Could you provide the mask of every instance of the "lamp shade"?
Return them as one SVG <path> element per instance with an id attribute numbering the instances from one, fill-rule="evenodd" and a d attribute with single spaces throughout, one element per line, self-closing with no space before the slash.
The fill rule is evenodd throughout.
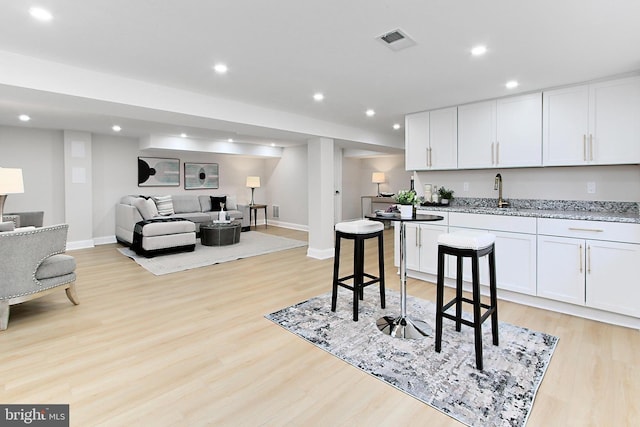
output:
<path id="1" fill-rule="evenodd" d="M 259 188 L 260 186 L 260 177 L 258 176 L 248 176 L 246 180 L 246 187 L 253 188 Z"/>
<path id="2" fill-rule="evenodd" d="M 0 168 L 0 195 L 14 194 L 19 193 L 24 193 L 24 187 L 23 182 L 22 169 L 16 168 Z"/>
<path id="3" fill-rule="evenodd" d="M 372 175 L 372 183 L 378 183 L 376 184 L 384 183 L 385 181 L 385 174 L 381 172 L 374 172 Z"/>

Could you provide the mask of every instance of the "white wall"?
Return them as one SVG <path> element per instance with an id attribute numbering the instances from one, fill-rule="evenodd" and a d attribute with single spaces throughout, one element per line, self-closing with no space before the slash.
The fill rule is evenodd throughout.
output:
<path id="1" fill-rule="evenodd" d="M 265 169 L 264 176 L 268 184 L 267 192 L 259 198 L 256 194 L 256 202 L 265 202 L 269 204 L 269 218 L 272 219 L 272 205 L 279 206 L 280 215 L 275 221 L 296 228 L 306 228 L 308 224 L 308 207 L 307 198 L 308 194 L 307 155 L 307 145 L 302 145 L 284 149 L 282 157 L 278 159 L 268 159 L 264 160 Z"/>
<path id="2" fill-rule="evenodd" d="M 21 194 L 14 194 L 8 195 L 5 205 L 5 212 L 28 211 L 44 210 L 44 224 L 52 224 L 64 222 L 65 201 L 64 196 L 64 170 L 63 133 L 59 131 L 24 129 L 26 128 L 0 126 L 0 167 L 9 167 L 22 168 L 25 193 Z"/>
<path id="3" fill-rule="evenodd" d="M 503 179 L 503 198 L 533 199 L 580 200 L 640 202 L 640 165 L 619 165 L 617 166 L 589 166 L 478 170 L 438 171 L 418 172 L 418 177 L 423 184 L 433 184 L 455 190 L 454 196 L 465 197 L 497 198 L 497 193 L 494 189 L 495 174 L 500 173 Z M 587 194 L 587 182 L 595 182 L 597 191 L 593 194 Z M 469 190 L 465 192 L 463 186 L 467 181 Z M 420 195 L 422 189 L 417 189 Z"/>

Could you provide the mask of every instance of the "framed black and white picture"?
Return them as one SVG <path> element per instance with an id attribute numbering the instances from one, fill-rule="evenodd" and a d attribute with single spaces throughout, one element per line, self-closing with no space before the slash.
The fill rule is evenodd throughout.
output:
<path id="1" fill-rule="evenodd" d="M 219 171 L 217 163 L 188 163 L 184 162 L 184 188 L 188 190 L 191 189 L 215 189 L 219 188 Z"/>
<path id="2" fill-rule="evenodd" d="M 167 186 L 176 187 L 180 185 L 180 160 L 171 158 L 138 157 L 138 187 Z"/>

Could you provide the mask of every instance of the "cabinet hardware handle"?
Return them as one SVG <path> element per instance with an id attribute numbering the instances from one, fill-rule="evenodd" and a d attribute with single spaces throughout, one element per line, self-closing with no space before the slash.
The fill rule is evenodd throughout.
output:
<path id="1" fill-rule="evenodd" d="M 492 141 L 491 146 L 491 163 L 492 165 L 495 164 L 494 157 L 494 144 Z"/>
<path id="2" fill-rule="evenodd" d="M 497 166 L 499 163 L 499 142 L 496 142 L 496 162 L 495 162 Z"/>
<path id="3" fill-rule="evenodd" d="M 602 229 L 597 229 L 581 228 L 569 227 L 568 230 L 573 231 L 577 231 L 596 232 L 604 232 L 604 230 Z"/>
<path id="4" fill-rule="evenodd" d="M 427 167 L 429 167 L 429 157 L 430 159 L 429 147 L 425 148 L 425 158 Z"/>
<path id="5" fill-rule="evenodd" d="M 590 245 L 587 245 L 587 273 L 590 274 L 591 274 L 591 249 Z"/>
<path id="6" fill-rule="evenodd" d="M 432 159 L 432 149 L 430 146 L 429 151 L 429 167 L 432 167 L 433 166 Z"/>
<path id="7" fill-rule="evenodd" d="M 417 228 L 418 232 L 419 240 L 418 238 L 419 244 L 418 246 L 421 248 L 422 246 L 421 236 L 422 232 L 421 234 L 421 228 L 419 227 Z"/>
<path id="8" fill-rule="evenodd" d="M 579 246 L 579 272 L 582 273 L 583 271 L 583 247 L 581 243 Z"/>
<path id="9" fill-rule="evenodd" d="M 586 163 L 587 159 L 587 155 L 586 134 L 583 134 L 583 159 Z"/>
<path id="10" fill-rule="evenodd" d="M 590 159 L 592 162 L 594 158 L 593 153 L 593 137 L 591 133 L 589 136 L 589 147 L 590 155 Z"/>
<path id="11" fill-rule="evenodd" d="M 418 247 L 419 247 L 420 240 L 419 239 L 419 227 L 416 227 L 415 230 L 415 237 L 416 241 L 415 246 Z"/>

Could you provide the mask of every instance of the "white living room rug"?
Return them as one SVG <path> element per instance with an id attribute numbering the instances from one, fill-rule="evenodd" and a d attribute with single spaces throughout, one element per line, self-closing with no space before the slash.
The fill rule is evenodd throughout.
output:
<path id="1" fill-rule="evenodd" d="M 183 252 L 147 258 L 138 255 L 129 248 L 122 248 L 118 249 L 122 254 L 133 259 L 137 263 L 155 275 L 162 275 L 245 258 L 294 248 L 306 246 L 307 242 L 252 231 L 241 233 L 240 242 L 232 245 L 217 247 L 202 246 L 198 238 L 194 252 Z"/>

